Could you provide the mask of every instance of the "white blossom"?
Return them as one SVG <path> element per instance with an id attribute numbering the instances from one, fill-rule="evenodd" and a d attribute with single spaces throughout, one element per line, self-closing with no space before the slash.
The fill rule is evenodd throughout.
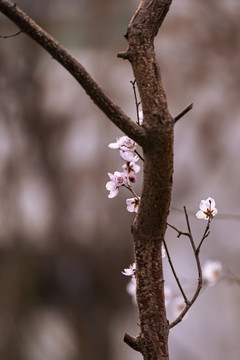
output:
<path id="1" fill-rule="evenodd" d="M 205 200 L 201 200 L 199 207 L 201 209 L 196 213 L 196 217 L 199 219 L 202 219 L 207 220 L 213 218 L 213 216 L 217 215 L 218 211 L 218 210 L 215 206 L 215 201 L 213 198 L 209 197 Z"/>
<path id="2" fill-rule="evenodd" d="M 208 285 L 215 285 L 218 280 L 221 276 L 222 272 L 222 265 L 220 261 L 207 260 L 202 269 L 203 280 L 207 282 Z"/>
<path id="3" fill-rule="evenodd" d="M 121 136 L 123 137 L 119 137 L 115 143 L 111 143 L 107 146 L 110 148 L 115 149 L 119 149 L 125 151 L 134 151 L 136 148 L 136 142 L 127 136 Z"/>

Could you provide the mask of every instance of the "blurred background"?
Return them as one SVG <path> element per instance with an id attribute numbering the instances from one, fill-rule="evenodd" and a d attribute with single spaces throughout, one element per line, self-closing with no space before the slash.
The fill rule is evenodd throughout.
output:
<path id="1" fill-rule="evenodd" d="M 106 146 L 122 133 L 98 110 L 71 76 L 43 50 L 23 33 L 16 37 L 0 40 L 0 322 L 0 359 L 9 360 L 133 360 L 143 358 L 123 343 L 122 338 L 125 331 L 137 336 L 139 330 L 136 308 L 126 291 L 128 279 L 120 274 L 134 259 L 130 228 L 134 215 L 126 212 L 125 199 L 130 195 L 122 188 L 117 198 L 108 199 L 105 184 L 109 180 L 106 173 L 121 169 L 122 162 L 117 152 Z M 155 45 L 172 116 L 176 115 L 193 101 L 195 107 L 176 124 L 175 141 L 175 166 L 172 205 L 169 222 L 182 230 L 187 230 L 182 209 L 187 206 L 196 242 L 200 239 L 206 224 L 190 215 L 198 210 L 200 200 L 212 196 L 220 213 L 213 222 L 210 235 L 202 247 L 201 258 L 203 263 L 208 259 L 221 261 L 224 273 L 232 272 L 240 277 L 240 159 L 240 103 L 240 5 L 238 0 L 204 0 L 200 2 L 184 0 L 173 2 L 169 13 L 157 37 Z M 126 41 L 123 36 L 139 1 L 95 0 L 17 0 L 18 5 L 67 48 L 88 70 L 127 114 L 136 120 L 136 112 L 131 81 L 133 77 L 130 64 L 116 57 L 117 52 L 126 50 Z M 184 322 L 170 331 L 170 360 L 200 360 L 206 358 L 213 360 L 238 360 L 240 350 L 240 286 L 223 280 L 203 291 Z M 194 289 L 197 277 L 196 266 L 187 239 L 179 238 L 170 228 L 166 236 L 177 272 L 187 290 Z M 0 13 L 0 35 L 11 35 L 19 29 Z M 177 295 L 177 288 L 165 259 L 166 282 Z M 170 302 L 168 306 L 169 320 L 175 319 Z M 140 191 L 140 182 L 135 188 Z"/>

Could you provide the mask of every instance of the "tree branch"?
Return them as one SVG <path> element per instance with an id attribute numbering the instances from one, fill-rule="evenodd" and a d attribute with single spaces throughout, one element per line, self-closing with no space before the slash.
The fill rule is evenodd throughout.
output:
<path id="1" fill-rule="evenodd" d="M 133 337 L 130 335 L 126 333 L 124 335 L 124 339 L 123 339 L 125 343 L 131 347 L 133 349 L 139 352 L 142 352 L 141 339 L 138 335 L 138 337 Z"/>
<path id="2" fill-rule="evenodd" d="M 190 104 L 180 113 L 174 118 L 174 123 L 175 123 L 186 114 L 193 108 L 193 103 Z"/>
<path id="3" fill-rule="evenodd" d="M 101 109 L 112 122 L 127 135 L 134 140 L 141 146 L 142 146 L 145 140 L 145 133 L 144 129 L 131 120 L 110 98 L 94 79 L 90 75 L 82 65 L 62 46 L 51 36 L 45 31 L 15 4 L 8 0 L 0 0 L 0 11 L 4 14 L 18 26 L 22 32 L 27 34 L 36 42 L 40 45 L 56 60 L 69 71 L 72 75 L 84 89 L 97 106 Z"/>
<path id="4" fill-rule="evenodd" d="M 138 305 L 142 344 L 142 353 L 145 360 L 160 359 L 168 360 L 168 342 L 169 324 L 166 317 L 163 270 L 161 251 L 161 247 L 165 234 L 171 196 L 173 165 L 173 134 L 174 122 L 168 110 L 166 95 L 162 83 L 160 69 L 156 59 L 154 48 L 154 39 L 169 9 L 171 0 L 142 0 L 128 27 L 127 34 L 128 46 L 126 51 L 117 56 L 128 59 L 132 66 L 141 101 L 142 108 L 144 115 L 144 121 L 142 126 L 147 132 L 147 143 L 143 145 L 144 171 L 144 178 L 139 209 L 132 228 L 135 250 L 136 274 L 137 288 L 136 292 Z"/>

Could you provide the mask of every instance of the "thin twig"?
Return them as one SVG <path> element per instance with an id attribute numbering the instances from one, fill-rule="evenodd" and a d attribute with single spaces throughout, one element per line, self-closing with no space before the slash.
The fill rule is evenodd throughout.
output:
<path id="1" fill-rule="evenodd" d="M 126 185 L 122 185 L 122 186 L 127 188 L 127 189 L 131 191 L 135 198 L 139 200 L 140 199 L 138 195 L 135 193 L 130 184 Z"/>
<path id="2" fill-rule="evenodd" d="M 11 35 L 0 35 L 0 38 L 5 39 L 6 39 L 10 38 L 15 37 L 22 33 L 21 29 L 20 31 L 17 32 Z"/>
<path id="3" fill-rule="evenodd" d="M 133 151 L 138 155 L 140 159 L 144 162 L 144 159 L 137 150 Z"/>
<path id="4" fill-rule="evenodd" d="M 193 108 L 193 103 L 192 103 L 189 105 L 180 113 L 174 118 L 174 123 L 175 123 L 181 118 L 188 112 Z"/>
<path id="5" fill-rule="evenodd" d="M 199 252 L 204 240 L 205 240 L 205 238 L 209 236 L 210 232 L 209 227 L 210 229 L 210 224 L 212 219 L 213 218 L 209 217 L 206 228 L 203 235 L 201 240 L 196 250 L 197 253 L 199 253 Z"/>
<path id="6" fill-rule="evenodd" d="M 184 207 L 184 211 L 188 230 L 187 236 L 189 237 L 190 241 L 192 247 L 196 262 L 198 271 L 198 282 L 196 290 L 192 298 L 186 305 L 184 309 L 178 317 L 170 324 L 170 328 L 174 327 L 175 326 L 180 322 L 181 322 L 186 313 L 188 312 L 190 308 L 196 300 L 201 290 L 203 281 L 202 278 L 202 271 L 199 256 L 199 251 L 197 251 L 193 237 L 191 230 L 190 224 L 186 207 Z M 206 233 L 205 231 L 204 234 Z"/>
<path id="7" fill-rule="evenodd" d="M 227 281 L 229 283 L 240 285 L 240 278 L 236 275 L 229 269 L 228 270 L 228 274 L 222 276 L 221 279 L 222 280 Z"/>
<path id="8" fill-rule="evenodd" d="M 178 229 L 174 226 L 169 223 L 166 224 L 173 229 L 178 233 L 177 237 L 179 238 L 181 235 L 188 236 L 189 236 L 189 234 L 185 232 L 183 232 Z"/>
<path id="9" fill-rule="evenodd" d="M 173 265 L 168 248 L 164 239 L 163 242 L 167 256 L 168 260 L 170 266 L 174 277 L 176 281 L 180 291 L 181 292 L 186 304 L 190 303 L 189 302 L 189 300 L 188 300 L 186 295 L 182 287 L 180 282 Z"/>
<path id="10" fill-rule="evenodd" d="M 136 90 L 136 80 L 132 81 L 129 82 L 132 84 L 134 95 L 135 102 L 137 114 L 137 124 L 140 125 L 139 116 L 139 106 L 141 103 L 142 102 L 138 102 Z"/>
<path id="11" fill-rule="evenodd" d="M 190 224 L 187 211 L 185 205 L 184 208 L 184 212 L 186 221 L 189 234 L 189 236 L 190 234 L 192 238 L 192 232 L 191 231 Z"/>

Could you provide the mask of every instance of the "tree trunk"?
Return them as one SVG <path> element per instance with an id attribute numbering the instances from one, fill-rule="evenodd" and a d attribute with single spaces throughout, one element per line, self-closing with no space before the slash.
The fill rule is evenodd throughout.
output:
<path id="1" fill-rule="evenodd" d="M 142 1 L 129 25 L 127 34 L 128 48 L 125 53 L 120 53 L 119 56 L 129 60 L 132 66 L 134 74 L 140 95 L 144 117 L 143 126 L 147 133 L 146 140 L 142 147 L 144 156 L 144 178 L 139 211 L 132 227 L 135 249 L 137 289 L 137 298 L 141 331 L 139 337 L 128 341 L 128 335 L 124 340 L 143 354 L 144 360 L 164 360 L 169 359 L 168 350 L 168 341 L 169 325 L 166 317 L 164 291 L 164 284 L 161 251 L 161 246 L 165 233 L 171 197 L 173 166 L 173 120 L 168 110 L 166 97 L 161 80 L 160 71 L 155 57 L 153 40 L 169 8 L 171 1 L 157 1 L 148 0 Z"/>

